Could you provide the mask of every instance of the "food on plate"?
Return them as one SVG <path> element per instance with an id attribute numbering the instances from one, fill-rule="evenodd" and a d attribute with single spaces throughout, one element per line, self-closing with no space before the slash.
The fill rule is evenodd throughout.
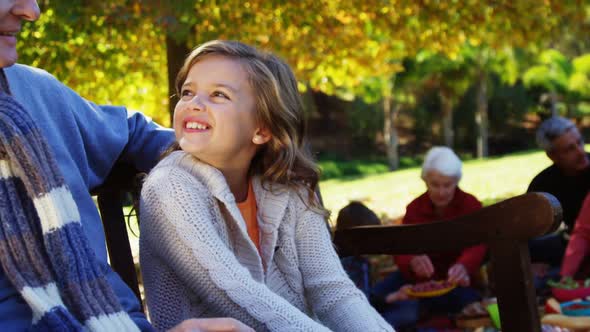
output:
<path id="1" fill-rule="evenodd" d="M 566 277 L 559 281 L 550 280 L 546 282 L 550 286 L 554 288 L 569 289 L 576 289 L 582 287 L 590 287 L 590 278 L 588 278 L 584 280 L 577 281 L 570 277 Z"/>
<path id="2" fill-rule="evenodd" d="M 456 284 L 445 281 L 431 281 L 424 282 L 415 284 L 407 289 L 406 292 L 410 295 L 416 297 L 431 297 L 443 295 L 447 293 L 456 287 Z"/>
<path id="3" fill-rule="evenodd" d="M 590 308 L 590 303 L 587 303 L 581 302 L 579 303 L 573 303 L 568 306 L 567 305 L 567 309 L 571 310 L 575 310 L 588 309 Z"/>
<path id="4" fill-rule="evenodd" d="M 430 281 L 424 282 L 413 285 L 411 288 L 413 292 L 425 292 L 434 291 L 447 288 L 449 287 L 453 287 L 456 285 L 453 283 L 451 283 L 447 281 L 434 281 Z"/>
<path id="5" fill-rule="evenodd" d="M 576 299 L 582 299 L 590 296 L 590 286 L 584 286 L 590 283 L 590 278 L 585 280 L 575 280 L 570 277 L 567 277 L 558 282 L 554 281 L 548 281 L 547 284 L 551 287 L 551 291 L 553 295 L 557 300 L 561 302 L 570 301 Z"/>
<path id="6" fill-rule="evenodd" d="M 577 300 L 575 301 L 567 302 L 561 304 L 561 309 L 563 314 L 569 316 L 590 316 L 590 301 L 581 301 Z"/>

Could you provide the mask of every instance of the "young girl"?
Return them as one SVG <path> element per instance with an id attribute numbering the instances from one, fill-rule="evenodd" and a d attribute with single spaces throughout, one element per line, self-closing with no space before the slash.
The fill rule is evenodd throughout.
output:
<path id="1" fill-rule="evenodd" d="M 178 75 L 176 86 L 181 100 L 176 105 L 173 124 L 177 140 L 176 148 L 148 176 L 142 190 L 140 257 L 150 315 L 157 329 L 166 329 L 189 317 L 232 316 L 259 331 L 324 331 L 330 329 L 341 331 L 393 331 L 390 327 L 368 303 L 365 297 L 346 276 L 333 249 L 324 218 L 326 214 L 314 194 L 318 179 L 318 171 L 305 147 L 303 110 L 294 75 L 287 65 L 274 56 L 237 42 L 211 41 L 197 48 L 190 54 Z"/>

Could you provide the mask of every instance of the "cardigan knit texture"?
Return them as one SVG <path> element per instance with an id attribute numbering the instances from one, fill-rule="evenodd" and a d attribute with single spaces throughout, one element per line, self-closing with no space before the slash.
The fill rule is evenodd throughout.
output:
<path id="1" fill-rule="evenodd" d="M 141 198 L 141 216 L 140 259 L 150 317 L 157 329 L 166 329 L 188 318 L 229 316 L 237 319 L 259 331 L 394 331 L 369 304 L 362 292 L 355 287 L 344 271 L 335 252 L 323 217 L 307 208 L 301 198 L 305 195 L 278 185 L 262 185 L 257 177 L 252 179 L 258 210 L 258 220 L 260 232 L 260 254 L 247 234 L 246 226 L 232 194 L 222 173 L 183 151 L 176 151 L 159 163 L 147 178 L 143 186 Z"/>
<path id="2" fill-rule="evenodd" d="M 43 70 L 17 64 L 4 69 L 12 96 L 30 112 L 42 136 L 47 142 L 47 150 L 51 152 L 77 207 L 80 217 L 81 228 L 89 242 L 90 247 L 96 256 L 95 264 L 106 273 L 105 277 L 122 307 L 141 330 L 148 331 L 153 330 L 139 306 L 139 302 L 132 291 L 108 265 L 103 227 L 95 204 L 89 192 L 102 184 L 117 161 L 128 162 L 135 166 L 138 170 L 147 172 L 155 163 L 160 153 L 173 142 L 174 136 L 172 131 L 159 126 L 138 112 L 132 112 L 122 107 L 97 105 L 84 99 Z M 8 278 L 4 269 L 0 269 L 0 331 L 24 331 L 30 328 L 33 317 L 33 312 L 18 290 Z"/>
<path id="3" fill-rule="evenodd" d="M 31 330 L 46 331 L 140 331 L 120 305 L 105 277 L 105 271 L 95 262 L 96 258 L 81 228 L 79 211 L 49 149 L 46 141 L 37 127 L 30 113 L 5 92 L 0 92 L 0 203 L 0 263 L 7 276 L 34 312 Z"/>

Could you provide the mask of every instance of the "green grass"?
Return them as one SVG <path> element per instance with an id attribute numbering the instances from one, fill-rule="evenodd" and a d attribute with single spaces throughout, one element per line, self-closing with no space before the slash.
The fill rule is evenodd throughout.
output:
<path id="1" fill-rule="evenodd" d="M 320 159 L 318 163 L 322 171 L 321 176 L 321 180 L 338 179 L 347 178 L 345 179 L 357 178 L 361 176 L 381 174 L 389 172 L 388 162 L 386 158 L 377 158 L 354 160 L 342 160 L 338 158 L 330 158 L 329 156 Z M 422 160 L 422 156 L 416 157 L 418 158 L 401 157 L 399 162 L 400 166 L 399 169 L 404 169 L 421 166 Z"/>
<path id="2" fill-rule="evenodd" d="M 341 177 L 321 181 L 320 186 L 325 207 L 332 212 L 331 222 L 335 221 L 338 211 L 352 200 L 360 200 L 373 210 L 385 221 L 401 217 L 405 212 L 405 208 L 408 203 L 426 190 L 424 183 L 420 178 L 420 166 L 409 167 L 392 172 L 388 172 L 382 161 L 375 160 L 342 162 L 338 161 L 321 161 L 322 166 L 331 164 L 335 169 L 346 170 Z M 524 193 L 533 177 L 543 169 L 551 164 L 544 152 L 536 150 L 516 153 L 501 157 L 466 161 L 463 166 L 463 178 L 459 184 L 462 189 L 474 195 L 486 205 L 492 204 L 498 201 Z M 135 234 L 139 233 L 136 221 L 132 220 L 130 224 Z M 132 233 L 129 238 L 135 238 Z"/>
<path id="3" fill-rule="evenodd" d="M 332 223 L 336 220 L 337 212 L 351 200 L 361 200 L 385 220 L 398 218 L 404 214 L 406 205 L 426 190 L 424 183 L 420 178 L 420 167 L 414 167 L 385 173 L 336 179 L 321 180 L 320 186 L 325 207 L 332 211 Z M 516 153 L 502 157 L 467 161 L 463 164 L 463 177 L 459 185 L 464 190 L 474 195 L 486 205 L 514 196 L 524 193 L 533 177 L 543 169 L 551 164 L 544 152 L 536 150 Z"/>
<path id="4" fill-rule="evenodd" d="M 381 162 L 370 161 L 353 161 L 343 165 L 342 162 L 333 162 L 335 168 L 342 169 L 349 168 L 349 174 L 337 179 L 322 180 L 320 186 L 325 206 L 332 211 L 332 222 L 336 220 L 337 212 L 351 200 L 361 200 L 372 209 L 385 221 L 401 217 L 405 212 L 406 204 L 425 191 L 425 186 L 420 177 L 420 166 L 415 166 L 392 172 L 388 172 L 375 165 Z M 463 173 L 463 178 L 460 183 L 461 188 L 468 192 L 473 194 L 486 205 L 517 195 L 524 193 L 531 180 L 536 174 L 549 165 L 550 161 L 542 151 L 525 151 L 498 158 L 491 158 L 484 160 L 471 160 L 464 162 Z M 391 260 L 389 256 L 377 256 L 373 262 L 375 270 L 390 266 Z M 138 238 L 132 234 L 128 226 L 130 241 L 134 258 L 138 258 Z M 140 234 L 134 217 L 128 225 L 136 234 Z M 374 272 L 375 279 L 383 277 Z M 128 214 L 130 208 L 127 207 L 124 213 Z"/>

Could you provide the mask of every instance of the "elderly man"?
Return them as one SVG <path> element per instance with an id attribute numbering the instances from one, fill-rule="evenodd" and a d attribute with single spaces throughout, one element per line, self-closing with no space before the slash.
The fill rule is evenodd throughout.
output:
<path id="1" fill-rule="evenodd" d="M 585 152 L 583 138 L 573 122 L 565 118 L 557 116 L 545 120 L 538 129 L 536 137 L 538 145 L 544 150 L 553 163 L 533 178 L 527 192 L 547 192 L 555 196 L 562 205 L 565 228 L 565 233 L 570 233 L 585 197 L 590 187 L 590 162 L 589 155 Z M 564 237 L 564 231 L 531 241 L 530 247 L 532 262 L 542 262 L 554 267 L 559 265 L 564 253 L 567 242 Z"/>
<path id="2" fill-rule="evenodd" d="M 589 156 L 584 149 L 584 140 L 575 125 L 569 120 L 562 117 L 553 117 L 543 122 L 537 132 L 537 142 L 551 160 L 553 164 L 535 176 L 528 188 L 527 192 L 538 191 L 548 192 L 557 197 L 563 208 L 564 222 L 568 230 L 572 228 L 582 203 L 590 186 L 590 162 Z"/>
<path id="3" fill-rule="evenodd" d="M 122 331 L 153 330 L 140 308 L 137 300 L 131 291 L 107 264 L 104 235 L 100 218 L 89 192 L 103 182 L 117 159 L 132 163 L 139 169 L 147 171 L 154 165 L 161 151 L 171 144 L 174 133 L 157 125 L 138 113 L 129 112 L 123 107 L 99 106 L 85 100 L 44 71 L 17 64 L 16 40 L 23 21 L 35 21 L 41 13 L 35 0 L 0 0 L 0 294 L 0 331 L 22 331 L 26 330 L 59 331 L 89 330 L 94 331 Z M 178 325 L 175 330 L 218 331 L 252 331 L 233 319 L 193 320 Z"/>

